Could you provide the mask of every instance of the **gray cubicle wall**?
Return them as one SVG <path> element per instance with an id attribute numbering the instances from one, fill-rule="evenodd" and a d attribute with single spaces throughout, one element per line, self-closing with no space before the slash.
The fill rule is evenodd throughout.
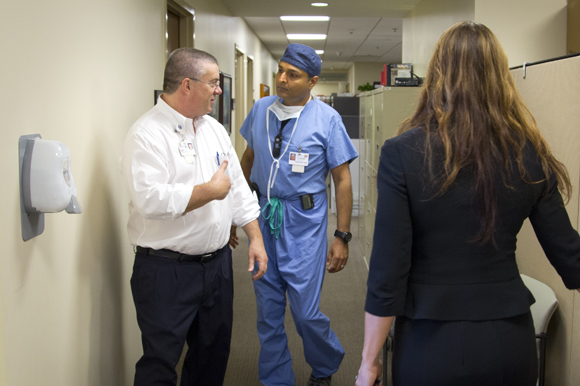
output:
<path id="1" fill-rule="evenodd" d="M 351 139 L 359 138 L 359 97 L 343 97 L 337 96 L 333 98 L 332 105 L 337 111 L 341 116 L 346 129 Z"/>

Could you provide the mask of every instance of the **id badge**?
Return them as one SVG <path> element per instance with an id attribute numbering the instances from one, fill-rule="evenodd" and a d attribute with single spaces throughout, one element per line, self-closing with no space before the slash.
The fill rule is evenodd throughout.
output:
<path id="1" fill-rule="evenodd" d="M 179 147 L 179 151 L 181 155 L 185 160 L 188 164 L 192 164 L 194 160 L 194 156 L 196 155 L 195 151 L 193 147 L 193 143 L 189 142 L 180 142 Z"/>
<path id="2" fill-rule="evenodd" d="M 304 173 L 304 170 L 306 166 L 308 166 L 309 159 L 309 155 L 308 153 L 296 152 L 290 152 L 289 155 L 289 164 L 292 165 L 292 172 L 299 173 Z"/>

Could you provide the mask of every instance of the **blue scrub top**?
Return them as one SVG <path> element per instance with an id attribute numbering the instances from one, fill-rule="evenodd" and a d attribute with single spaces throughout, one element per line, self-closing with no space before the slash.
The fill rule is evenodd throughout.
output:
<path id="1" fill-rule="evenodd" d="M 288 200 L 293 199 L 305 194 L 322 192 L 326 190 L 326 178 L 330 170 L 346 162 L 351 162 L 359 156 L 347 133 L 341 117 L 334 109 L 318 99 L 308 101 L 298 119 L 298 125 L 290 141 L 291 133 L 296 122 L 295 118 L 291 119 L 283 129 L 281 155 L 290 140 L 289 148 L 280 158 L 280 167 L 273 187 L 270 191 L 270 196 Z M 281 123 L 274 113 L 266 109 L 279 97 L 271 96 L 260 99 L 256 102 L 241 128 L 240 132 L 254 152 L 254 160 L 250 180 L 257 183 L 261 194 L 265 196 L 267 191 L 267 185 L 273 160 L 268 146 L 267 139 L 273 147 L 274 138 L 279 132 Z M 309 154 L 309 163 L 304 169 L 304 173 L 294 173 L 290 164 L 290 152 L 299 152 Z M 266 113 L 268 113 L 269 125 L 269 139 L 266 128 Z"/>

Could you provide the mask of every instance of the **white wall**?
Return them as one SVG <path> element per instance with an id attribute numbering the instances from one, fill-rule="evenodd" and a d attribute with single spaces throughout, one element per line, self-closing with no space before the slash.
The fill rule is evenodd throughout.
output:
<path id="1" fill-rule="evenodd" d="M 442 33 L 456 22 L 469 20 L 485 24 L 496 34 L 508 57 L 510 66 L 520 65 L 525 61 L 530 62 L 566 55 L 566 46 L 567 0 L 512 0 L 508 1 L 496 0 L 422 0 L 403 21 L 403 62 L 413 63 L 415 73 L 420 76 L 424 76 L 435 46 Z"/>
<path id="2" fill-rule="evenodd" d="M 442 33 L 455 23 L 464 20 L 474 20 L 474 0 L 422 0 L 415 8 L 403 21 L 403 33 L 402 63 L 413 63 L 413 72 L 419 76 L 424 77 L 435 46 Z"/>
<path id="3" fill-rule="evenodd" d="M 350 92 L 355 94 L 359 94 L 362 92 L 358 90 L 358 87 L 367 83 L 368 82 L 372 86 L 375 81 L 380 83 L 381 77 L 381 73 L 384 69 L 384 63 L 380 63 L 372 62 L 369 63 L 365 62 L 358 62 L 353 64 L 353 79 L 351 84 L 351 88 Z"/>
<path id="4" fill-rule="evenodd" d="M 50 0 L 0 2 L 0 46 L 3 50 L 0 65 L 0 115 L 2 119 L 0 151 L 0 169 L 6 183 L 0 194 L 5 210 L 0 227 L 0 244 L 4 248 L 0 257 L 0 386 L 60 385 L 119 386 L 132 384 L 134 364 L 141 354 L 141 344 L 129 284 L 134 256 L 126 236 L 127 198 L 117 165 L 122 142 L 131 124 L 154 104 L 153 91 L 161 88 L 165 58 L 165 2 L 158 0 Z M 73 173 L 83 211 L 82 215 L 47 214 L 45 233 L 27 242 L 21 241 L 17 146 L 19 136 L 34 133 L 66 143 L 71 152 Z M 254 56 L 255 82 L 270 84 L 272 61 L 267 51 L 239 18 L 229 17 L 219 0 L 196 2 L 196 46 L 216 54 L 223 71 L 233 73 L 233 45 L 237 44 Z"/>
<path id="5" fill-rule="evenodd" d="M 254 61 L 254 99 L 259 99 L 259 84 L 262 83 L 270 86 L 270 91 L 275 89 L 272 80 L 272 74 L 276 72 L 278 64 L 272 57 L 270 53 L 245 22 L 242 18 L 232 17 L 230 13 L 219 0 L 183 0 L 191 5 L 196 11 L 195 28 L 196 32 L 195 47 L 210 52 L 219 59 L 220 70 L 233 76 L 235 71 L 235 50 L 236 46 L 248 56 L 252 56 Z"/>
<path id="6" fill-rule="evenodd" d="M 567 23 L 567 0 L 512 0 L 508 1 L 502 0 L 475 0 L 475 21 L 484 24 L 490 28 L 498 38 L 508 56 L 510 67 L 521 65 L 525 62 L 532 62 L 566 55 Z"/>
<path id="7" fill-rule="evenodd" d="M 348 92 L 355 94 L 359 93 L 358 92 L 357 87 L 359 86 L 355 86 L 355 67 L 353 63 L 348 69 Z"/>
<path id="8" fill-rule="evenodd" d="M 338 82 L 334 82 L 322 83 L 320 82 L 313 88 L 312 93 L 315 95 L 320 95 L 329 96 L 333 93 L 338 93 L 339 91 L 339 84 Z"/>
<path id="9" fill-rule="evenodd" d="M 0 167 L 8 185 L 0 193 L 7 210 L 0 228 L 0 243 L 4 250 L 0 257 L 0 283 L 4 344 L 0 348 L 6 356 L 6 385 L 128 385 L 130 362 L 138 356 L 139 340 L 128 282 L 131 269 L 131 248 L 125 237 L 127 199 L 117 168 L 119 149 L 127 129 L 138 116 L 153 105 L 153 90 L 161 87 L 164 58 L 164 3 L 156 0 L 105 0 L 89 2 L 56 0 L 49 2 L 2 2 L 0 12 L 2 16 L 0 37 L 3 59 L 0 65 L 1 94 L 0 99 L 3 136 Z M 73 173 L 83 211 L 82 215 L 47 214 L 45 234 L 23 243 L 20 230 L 17 145 L 19 135 L 39 133 L 45 138 L 63 141 L 71 151 Z"/>
<path id="10" fill-rule="evenodd" d="M 190 5 L 196 11 L 195 28 L 196 34 L 195 47 L 210 52 L 218 58 L 220 70 L 231 75 L 233 79 L 232 96 L 235 96 L 235 54 L 236 48 L 241 51 L 247 56 L 251 56 L 254 61 L 254 70 L 253 85 L 245 85 L 253 88 L 254 101 L 260 98 L 259 91 L 260 83 L 270 86 L 271 93 L 275 91 L 272 74 L 277 71 L 277 63 L 272 57 L 270 53 L 245 22 L 242 18 L 232 17 L 230 13 L 220 1 L 208 0 L 181 0 Z M 236 108 L 232 113 L 231 121 L 232 131 L 230 138 L 235 147 L 236 136 L 235 132 L 240 130 L 236 125 L 237 114 L 241 114 L 245 117 L 247 109 L 245 104 L 239 98 L 236 102 Z M 238 136 L 239 140 L 243 140 L 242 136 Z M 251 104 L 252 100 L 247 102 Z"/>

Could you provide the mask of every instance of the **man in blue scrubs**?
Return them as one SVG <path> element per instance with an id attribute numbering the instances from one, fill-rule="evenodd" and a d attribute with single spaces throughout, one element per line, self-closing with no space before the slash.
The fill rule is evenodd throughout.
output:
<path id="1" fill-rule="evenodd" d="M 339 115 L 334 109 L 311 96 L 310 92 L 317 82 L 321 69 L 321 60 L 311 47 L 290 43 L 281 59 L 276 77 L 277 96 L 263 98 L 256 102 L 240 131 L 249 144 L 241 162 L 245 177 L 258 193 L 261 211 L 260 224 L 270 264 L 266 275 L 254 285 L 258 309 L 258 332 L 261 343 L 259 366 L 260 381 L 266 386 L 294 386 L 295 382 L 284 326 L 284 319 L 287 295 L 297 331 L 303 339 L 305 360 L 313 369 L 308 386 L 331 385 L 331 375 L 337 371 L 344 355 L 344 350 L 330 326 L 329 318 L 318 309 L 325 270 L 331 273 L 340 272 L 347 265 L 352 205 L 352 193 L 349 163 L 358 156 Z M 326 178 L 330 170 L 336 187 L 337 217 L 336 235 L 327 253 L 327 209 Z"/>

